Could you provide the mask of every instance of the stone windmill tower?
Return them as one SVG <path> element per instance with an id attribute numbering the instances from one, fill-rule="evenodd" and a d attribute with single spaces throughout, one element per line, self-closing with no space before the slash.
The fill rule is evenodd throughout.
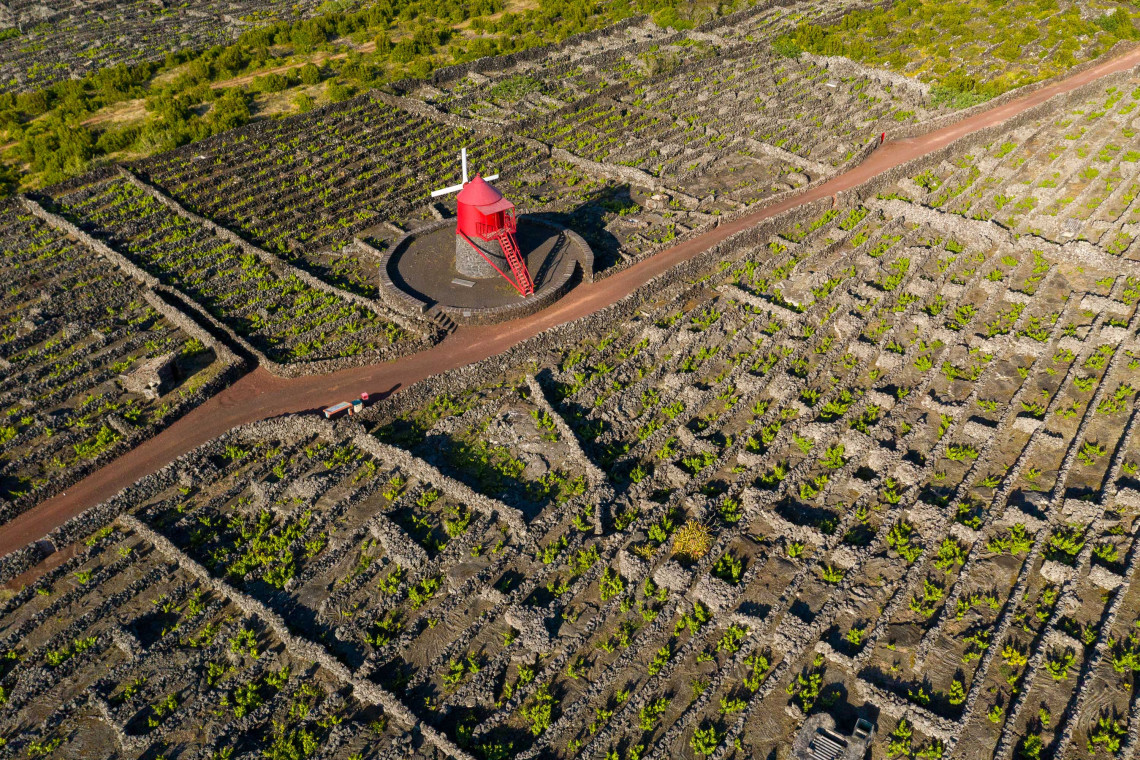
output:
<path id="1" fill-rule="evenodd" d="M 466 152 L 465 147 L 460 154 L 462 177 L 461 184 L 433 191 L 430 196 L 434 198 L 457 192 L 456 271 L 469 277 L 483 279 L 502 276 L 524 297 L 534 294 L 533 282 L 515 238 L 517 223 L 514 204 L 505 198 L 489 181 L 499 178 L 497 174 L 483 178 L 478 174 L 468 182 Z"/>

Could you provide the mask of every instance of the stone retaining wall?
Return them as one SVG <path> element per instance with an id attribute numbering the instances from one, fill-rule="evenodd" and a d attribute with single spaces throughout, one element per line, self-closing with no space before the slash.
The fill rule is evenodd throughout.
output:
<path id="1" fill-rule="evenodd" d="M 375 301 L 331 285 L 307 272 L 284 261 L 274 254 L 250 243 L 232 231 L 187 209 L 154 186 L 144 181 L 124 167 L 118 167 L 119 175 L 129 183 L 178 215 L 208 230 L 216 236 L 234 245 L 244 252 L 255 256 L 264 262 L 276 273 L 285 277 L 294 276 L 312 288 L 348 301 L 374 314 L 382 320 L 396 322 L 400 327 L 417 333 L 420 327 L 377 306 Z"/>
<path id="2" fill-rule="evenodd" d="M 397 93 L 405 94 L 427 84 L 438 85 L 460 79 L 472 72 L 481 73 L 502 71 L 522 63 L 544 59 L 570 48 L 641 24 L 650 19 L 645 15 L 638 15 L 604 28 L 571 36 L 561 42 L 504 55 L 488 57 L 436 70 L 429 79 L 404 79 L 391 83 L 390 87 Z M 720 28 L 734 24 L 777 7 L 794 7 L 797 0 L 763 0 L 743 9 L 703 23 L 692 30 L 676 32 L 663 37 L 617 48 L 547 67 L 544 73 L 557 75 L 584 64 L 607 69 L 627 55 L 634 55 L 678 42 L 692 36 L 706 35 Z M 824 25 L 838 21 L 854 8 L 835 12 L 815 19 L 814 23 Z M 867 2 L 868 7 L 875 2 Z"/>
<path id="3" fill-rule="evenodd" d="M 520 63 L 543 59 L 558 51 L 567 49 L 585 42 L 590 42 L 604 36 L 636 26 L 649 19 L 643 13 L 604 28 L 572 35 L 561 42 L 532 48 L 523 51 L 497 56 L 490 56 L 463 63 L 441 68 L 434 71 L 429 79 L 418 79 L 410 78 L 396 81 L 390 85 L 396 92 L 408 92 L 424 84 L 439 84 L 462 78 L 473 72 L 480 73 L 505 69 Z"/>
<path id="4" fill-rule="evenodd" d="M 490 378 L 512 373 L 535 356 L 551 350 L 557 350 L 592 336 L 598 336 L 612 329 L 613 325 L 636 313 L 642 305 L 658 299 L 671 288 L 685 287 L 685 283 L 722 261 L 738 258 L 744 248 L 765 243 L 773 235 L 795 224 L 812 221 L 833 205 L 829 197 L 791 210 L 776 218 L 763 221 L 754 227 L 738 232 L 722 242 L 658 275 L 617 302 L 585 317 L 553 327 L 494 356 L 475 363 L 447 371 L 401 389 L 400 393 L 378 402 L 363 413 L 366 419 L 376 420 L 397 410 L 416 406 L 427 402 L 440 393 L 459 393 Z"/>
<path id="5" fill-rule="evenodd" d="M 230 350 L 251 359 L 274 375 L 289 378 L 325 374 L 347 368 L 373 364 L 376 358 L 365 355 L 351 356 L 308 362 L 281 364 L 270 359 L 246 339 L 213 316 L 192 298 L 174 287 L 166 285 L 119 253 L 60 216 L 44 209 L 38 202 L 27 196 L 21 196 L 21 201 L 30 212 L 56 229 L 78 240 L 113 263 L 128 275 L 155 293 L 175 302 L 184 310 L 214 331 L 214 335 L 229 343 Z M 437 332 L 431 339 L 436 342 L 442 336 Z M 377 310 L 374 303 L 369 310 Z"/>
<path id="6" fill-rule="evenodd" d="M 543 142 L 511 132 L 505 132 L 500 125 L 470 119 L 440 110 L 425 102 L 415 98 L 396 95 L 379 90 L 372 90 L 366 95 L 374 100 L 394 108 L 407 111 L 431 121 L 443 123 L 458 129 L 469 130 L 478 134 L 493 136 L 499 140 L 508 139 L 525 145 L 546 156 L 551 156 L 551 147 Z"/>
<path id="7" fill-rule="evenodd" d="M 889 200 L 878 200 L 867 197 L 863 200 L 866 205 L 879 209 L 892 218 L 904 217 L 910 221 L 926 224 L 936 228 L 954 228 L 957 241 L 984 248 L 994 245 L 1027 252 L 1037 250 L 1058 260 L 1077 261 L 1089 266 L 1130 275 L 1140 274 L 1140 262 L 1112 256 L 1085 240 L 1077 240 L 1059 243 L 1031 234 L 1015 234 L 993 221 L 967 218 L 925 206 L 893 199 Z"/>
<path id="8" fill-rule="evenodd" d="M 832 204 L 828 198 L 796 209 L 737 234 L 653 279 L 614 304 L 579 320 L 552 328 L 494 357 L 437 375 L 401 390 L 399 394 L 379 402 L 364 413 L 374 420 L 397 409 L 419 404 L 441 392 L 465 389 L 478 379 L 514 371 L 526 358 L 601 332 L 634 313 L 646 302 L 720 260 L 732 258 L 743 247 L 755 243 L 796 222 L 814 218 Z M 957 140 L 932 154 L 909 161 L 851 190 L 838 193 L 837 198 L 854 202 L 873 197 L 881 190 L 929 165 L 946 159 L 974 145 L 991 141 L 1000 134 L 1046 115 L 1075 98 L 1082 98 L 1135 75 L 1134 69 L 1094 81 L 1060 97 L 1052 98 L 999 125 L 987 127 Z M 99 517 L 113 512 L 125 495 L 121 494 L 75 518 L 50 534 L 48 539 L 57 546 L 67 545 L 107 519 Z M 43 558 L 45 552 L 34 543 L 0 559 L 0 580 L 6 580 L 29 568 Z M 1030 89 L 1023 88 L 982 105 L 982 110 L 1026 94 Z M 806 192 L 810 185 L 768 199 L 772 203 Z M 1109 54 L 1115 54 L 1130 47 L 1130 43 L 1119 43 Z M 864 147 L 863 156 L 868 155 L 876 146 L 872 143 Z M 954 120 L 970 114 L 966 111 L 953 114 Z M 1034 89 L 1048 85 L 1049 81 L 1029 86 Z M 928 131 L 933 125 L 928 121 L 920 131 Z M 616 266 L 602 276 L 617 271 Z M 143 480 L 131 489 L 142 487 Z"/>
<path id="9" fill-rule="evenodd" d="M 686 206 L 694 208 L 699 204 L 699 200 L 674 187 L 668 186 L 646 172 L 638 168 L 594 161 L 569 152 L 561 148 L 552 148 L 551 155 L 553 160 L 569 163 L 593 175 L 648 188 L 656 192 L 668 193 L 676 197 Z M 580 108 L 582 101 L 573 103 L 574 109 Z"/>
<path id="10" fill-rule="evenodd" d="M 139 428 L 94 459 L 69 466 L 67 474 L 57 478 L 46 488 L 5 504 L 0 510 L 0 524 L 6 523 L 33 506 L 56 496 L 123 453 L 147 440 L 233 382 L 250 368 L 246 357 L 239 355 L 184 313 L 171 306 L 142 279 L 128 269 L 120 265 L 121 256 L 80 233 L 76 238 L 142 284 L 141 294 L 148 304 L 172 324 L 213 351 L 216 363 L 221 363 L 224 369 L 192 393 L 181 397 L 168 414 L 163 417 L 163 424 Z M 54 227 L 51 214 L 28 198 L 21 198 L 24 206 L 30 213 Z M 59 220 L 62 225 L 70 225 L 64 220 Z M 129 268 L 130 263 L 123 259 Z"/>
<path id="11" fill-rule="evenodd" d="M 290 654 L 302 660 L 316 663 L 340 681 L 350 686 L 355 697 L 365 703 L 381 706 L 387 715 L 408 727 L 420 731 L 428 742 L 455 760 L 474 760 L 473 756 L 459 748 L 442 733 L 423 723 L 394 695 L 369 680 L 356 678 L 346 666 L 330 654 L 323 646 L 293 634 L 284 618 L 259 600 L 241 592 L 209 573 L 207 569 L 183 552 L 165 537 L 131 515 L 122 515 L 119 519 L 122 523 L 154 546 L 159 551 L 220 596 L 227 598 L 247 615 L 260 619 L 270 628 Z"/>
<path id="12" fill-rule="evenodd" d="M 841 203 L 848 199 L 857 202 L 874 197 L 880 192 L 901 180 L 920 173 L 922 169 L 954 158 L 977 147 L 991 142 L 1005 134 L 1051 114 L 1078 100 L 1100 93 L 1108 86 L 1119 86 L 1131 77 L 1140 74 L 1140 65 L 1133 68 L 1097 79 L 1066 93 L 1059 94 L 1012 117 L 1000 124 L 983 127 L 954 141 L 932 153 L 913 159 L 888 170 L 850 190 L 837 193 L 837 198 Z M 996 99 L 984 105 L 991 107 L 995 104 Z M 1018 90 L 1019 95 L 1026 93 Z"/>
<path id="13" fill-rule="evenodd" d="M 1081 64 L 1058 76 L 1016 89 L 976 106 L 886 132 L 893 139 L 903 139 L 926 134 L 1024 96 L 1093 67 L 1134 47 L 1136 43 L 1122 40 L 1100 58 Z M 795 197 L 860 164 L 878 147 L 878 139 L 871 139 L 849 160 L 829 174 L 817 178 L 806 185 L 771 196 L 758 203 L 720 217 L 715 222 L 699 226 L 667 243 L 661 243 L 641 253 L 639 260 L 684 241 L 703 234 L 726 220 L 732 220 L 758 209 Z M 675 194 L 685 203 L 695 203 L 695 199 L 663 185 L 639 170 L 595 162 L 537 141 L 526 140 L 539 146 L 556 160 L 567 161 L 592 174 Z M 809 56 L 809 60 L 824 66 L 846 68 L 895 86 L 905 86 L 926 94 L 930 88 L 925 84 L 886 70 L 870 69 L 843 58 Z M 447 123 L 483 131 L 491 127 L 445 113 L 412 98 L 387 96 L 394 104 Z M 686 34 L 680 33 L 657 41 L 603 52 L 589 62 L 601 66 L 611 64 L 631 51 L 667 44 L 683 38 Z M 512 66 L 516 59 L 508 57 L 485 59 L 452 68 L 453 75 L 431 79 L 434 84 L 465 76 L 468 71 L 485 71 L 493 69 L 493 62 L 500 61 Z M 750 14 L 775 6 L 789 4 L 788 0 L 776 0 L 737 12 L 699 27 L 702 32 L 732 23 Z M 409 92 L 427 80 L 403 80 L 392 85 L 399 92 Z M 622 270 L 633 262 L 625 260 L 600 273 L 598 277 L 605 277 Z M 599 98 L 602 92 L 566 106 L 572 109 Z M 557 50 L 560 45 L 526 52 Z M 579 65 L 580 61 L 574 64 L 560 64 L 568 68 Z M 838 12 L 835 21 L 847 12 Z M 554 72 L 561 70 L 556 66 L 548 70 Z M 827 18 L 815 23 L 829 23 Z M 512 134 L 512 139 L 525 139 Z"/>
<path id="14" fill-rule="evenodd" d="M 513 303 L 495 307 L 480 309 L 471 309 L 439 305 L 439 310 L 458 324 L 475 325 L 495 324 L 532 315 L 547 308 L 567 293 L 572 287 L 574 283 L 573 277 L 578 265 L 577 259 L 569 259 L 562 263 L 555 277 L 555 284 L 530 296 Z"/>
<path id="15" fill-rule="evenodd" d="M 472 756 L 457 746 L 444 734 L 424 723 L 395 696 L 367 679 L 358 677 L 320 645 L 294 634 L 283 617 L 265 604 L 216 577 L 167 538 L 130 514 L 129 510 L 174 484 L 186 473 L 197 477 L 203 455 L 215 450 L 220 451 L 231 441 L 271 437 L 294 438 L 316 435 L 338 437 L 348 431 L 354 444 L 372 456 L 399 467 L 415 477 L 438 485 L 474 509 L 505 521 L 522 540 L 527 540 L 527 528 L 520 512 L 496 500 L 479 494 L 405 451 L 383 444 L 354 425 L 330 422 L 313 416 L 297 416 L 270 420 L 239 428 L 201 446 L 177 459 L 158 472 L 144 478 L 108 500 L 73 518 L 47 536 L 56 547 L 72 543 L 116 519 L 209 588 L 232 602 L 245 614 L 262 620 L 293 656 L 318 664 L 339 680 L 351 687 L 355 696 L 364 702 L 381 706 L 388 715 L 421 734 L 440 751 L 457 760 L 473 760 Z M 46 555 L 40 541 L 0 559 L 0 582 L 7 581 L 31 567 Z"/>
<path id="16" fill-rule="evenodd" d="M 416 236 L 432 233 L 447 226 L 456 224 L 454 220 L 443 219 L 415 230 L 406 232 L 398 238 L 383 252 L 378 251 L 357 238 L 362 245 L 379 257 L 379 267 L 380 297 L 388 304 L 406 314 L 422 314 L 430 308 L 430 304 L 396 286 L 389 273 L 389 267 L 393 256 L 407 247 Z"/>
<path id="17" fill-rule="evenodd" d="M 156 293 L 149 289 L 144 289 L 143 296 L 148 304 L 162 315 L 166 320 L 175 325 L 185 333 L 197 339 L 213 351 L 217 359 L 227 364 L 244 365 L 245 360 L 237 355 L 223 342 L 216 339 L 209 331 L 204 329 L 196 322 L 183 312 L 172 307 Z"/>
<path id="18" fill-rule="evenodd" d="M 567 293 L 572 288 L 575 269 L 580 269 L 583 281 L 593 281 L 593 251 L 581 236 L 561 225 L 539 216 L 521 212 L 518 221 L 533 222 L 553 229 L 576 251 L 576 255 L 562 262 L 551 283 L 531 296 L 516 302 L 496 307 L 480 308 L 455 307 L 440 303 L 430 303 L 402 289 L 393 282 L 390 268 L 393 257 L 403 253 L 417 236 L 425 235 L 455 224 L 455 219 L 443 219 L 402 235 L 383 253 L 357 238 L 357 243 L 380 258 L 380 297 L 385 303 L 407 315 L 422 315 L 433 307 L 459 325 L 492 324 L 528 316 L 546 308 Z"/>
<path id="19" fill-rule="evenodd" d="M 609 481 L 606 475 L 583 451 L 576 435 L 571 429 L 563 417 L 553 406 L 548 399 L 543 388 L 533 374 L 526 374 L 525 381 L 531 393 L 531 402 L 549 415 L 561 439 L 566 443 L 578 465 L 584 469 L 587 477 L 595 487 L 605 484 Z"/>
<path id="20" fill-rule="evenodd" d="M 180 400 L 162 419 L 162 424 L 141 428 L 133 435 L 120 441 L 94 460 L 69 466 L 67 475 L 59 477 L 48 486 L 27 499 L 17 499 L 0 510 L 0 525 L 5 524 L 29 509 L 62 493 L 75 484 L 129 450 L 157 435 L 176 421 L 234 382 L 249 370 L 247 363 L 235 357 L 236 361 L 228 363 L 224 370 L 211 380 Z M 20 550 L 0 560 L 0 578 L 10 577 L 7 564 L 10 558 L 16 563 L 13 567 L 27 569 L 41 560 L 49 552 Z M 225 355 L 233 357 L 232 353 L 225 349 Z M 19 569 L 14 575 L 24 571 Z"/>
<path id="21" fill-rule="evenodd" d="M 888 130 L 887 135 L 892 139 L 902 139 L 922 135 L 962 121 L 962 120 L 1003 105 L 1095 67 L 1136 47 L 1138 43 L 1128 40 L 1121 40 L 1100 57 L 1075 66 L 1051 78 L 1017 88 L 982 103 L 916 124 L 901 127 L 897 130 Z"/>
<path id="22" fill-rule="evenodd" d="M 46 536 L 0 558 L 0 584 L 5 583 L 31 568 L 58 549 L 73 544 L 90 535 L 135 504 L 151 498 L 164 489 L 179 481 L 177 473 L 185 473 L 191 476 L 198 474 L 194 459 L 199 456 L 202 449 L 213 446 L 224 447 L 225 442 L 232 441 L 231 434 L 227 433 L 196 450 L 178 457 L 160 471 L 145 477 L 124 489 L 109 499 L 82 512 L 50 532 Z"/>
<path id="23" fill-rule="evenodd" d="M 834 70 L 846 75 L 868 78 L 893 89 L 903 89 L 908 90 L 923 101 L 929 99 L 931 89 L 930 85 L 919 80 L 890 70 L 871 67 L 841 56 L 820 56 L 805 52 L 801 54 L 801 58 L 829 71 Z"/>
<path id="24" fill-rule="evenodd" d="M 777 232 L 815 218 L 834 203 L 829 197 L 791 210 L 736 234 L 651 280 L 616 303 L 582 319 L 550 329 L 494 357 L 444 373 L 401 390 L 398 396 L 384 400 L 366 412 L 375 419 L 396 409 L 424 403 L 439 393 L 460 391 L 485 378 L 511 372 L 533 356 L 603 332 L 614 323 L 636 312 L 642 304 L 720 261 L 736 258 L 742 248 L 761 243 Z M 956 140 L 931 154 L 908 161 L 850 190 L 837 193 L 835 203 L 858 203 L 871 198 L 900 179 L 920 172 L 923 167 L 940 162 L 980 144 L 991 142 L 1002 134 L 1050 113 L 1070 102 L 1124 81 L 1135 73 L 1135 69 L 1100 79 L 1037 105 L 1001 124 L 983 128 Z M 768 199 L 769 204 L 802 194 L 827 180 L 821 180 Z M 861 163 L 877 146 L 877 139 L 867 145 L 849 164 Z M 598 274 L 602 279 L 625 267 L 618 265 Z M 721 218 L 727 220 L 742 216 L 756 209 L 748 209 Z M 695 236 L 708 230 L 699 228 L 686 237 Z"/>
<path id="25" fill-rule="evenodd" d="M 743 207 L 731 213 L 717 216 L 714 221 L 695 227 L 667 242 L 659 243 L 645 250 L 635 259 L 626 259 L 596 274 L 597 278 L 602 280 L 660 252 L 677 246 L 691 239 L 699 237 L 721 225 L 749 215 L 766 208 L 805 194 L 833 178 L 853 169 L 863 162 L 880 145 L 876 136 L 858 150 L 852 158 L 835 170 L 834 174 L 818 177 L 805 185 L 778 193 L 754 204 Z M 795 209 L 785 212 L 782 218 L 787 219 L 787 214 L 794 213 Z M 832 204 L 828 200 L 828 208 Z"/>
<path id="26" fill-rule="evenodd" d="M 162 284 L 160 280 L 132 262 L 126 257 L 90 235 L 59 215 L 49 212 L 30 197 L 22 196 L 21 200 L 31 213 L 44 221 L 50 226 L 76 239 L 108 260 L 129 276 L 153 292 L 172 296 L 217 334 L 223 335 L 238 352 L 253 358 L 273 374 L 285 375 L 285 366 L 272 361 L 250 343 L 204 309 L 193 299 L 176 289 Z"/>

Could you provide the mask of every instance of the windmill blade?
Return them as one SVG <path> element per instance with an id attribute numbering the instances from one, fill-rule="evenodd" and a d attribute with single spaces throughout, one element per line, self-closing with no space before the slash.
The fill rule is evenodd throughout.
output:
<path id="1" fill-rule="evenodd" d="M 493 174 L 495 175 L 489 175 L 482 178 L 486 181 L 492 181 L 498 179 L 499 175 L 497 174 Z"/>
<path id="2" fill-rule="evenodd" d="M 461 184 L 433 191 L 430 194 L 433 198 L 452 193 L 462 190 L 463 185 Z"/>

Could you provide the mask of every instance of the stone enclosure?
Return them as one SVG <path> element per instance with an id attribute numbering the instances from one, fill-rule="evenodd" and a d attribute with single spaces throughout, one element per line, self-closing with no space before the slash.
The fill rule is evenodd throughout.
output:
<path id="1" fill-rule="evenodd" d="M 710 758 L 783 757 L 802 729 L 873 720 L 872 758 L 1131 758 L 1140 739 L 1140 599 L 1134 582 L 1140 509 L 1137 191 L 1139 75 L 1131 71 L 1095 82 L 843 193 L 799 208 L 736 235 L 594 315 L 541 334 L 501 355 L 424 381 L 343 422 L 294 415 L 243 426 L 193 451 L 52 533 L 52 546 L 77 545 L 74 556 L 0 599 L 0 757 L 220 758 Z M 446 330 L 426 302 L 374 296 L 379 269 L 413 239 L 454 223 L 423 195 L 454 180 L 454 152 L 466 145 L 476 169 L 498 170 L 509 198 L 594 254 L 583 275 L 602 277 L 724 217 L 825 178 L 866 156 L 869 135 L 942 117 L 924 86 L 841 60 L 777 57 L 766 42 L 802 18 L 828 19 L 830 3 L 764 3 L 701 29 L 672 34 L 638 21 L 549 51 L 458 68 L 299 117 L 266 123 L 10 203 L 0 218 L 0 262 L 14 286 L 3 306 L 0 466 L 7 518 L 207 394 L 244 362 L 292 375 L 400 356 L 436 342 Z M 0 580 L 11 581 L 43 556 L 33 545 L 0 562 Z M 29 446 L 55 457 L 28 463 Z M 159 371 L 171 355 L 181 377 Z"/>
<path id="2" fill-rule="evenodd" d="M 55 541 L 89 538 L 89 548 L 5 603 L 0 632 L 10 662 L 0 683 L 25 718 L 0 727 L 13 753 L 56 742 L 61 751 L 199 757 L 309 741 L 326 757 L 686 757 L 765 756 L 791 744 L 805 718 L 827 712 L 844 730 L 863 714 L 878 724 L 871 753 L 1006 758 L 1040 747 L 1058 757 L 1093 756 L 1106 741 L 1132 748 L 1140 704 L 1133 698 L 1135 533 L 1140 499 L 1134 421 L 1140 262 L 1096 239 L 1057 241 L 915 198 L 929 177 L 1015 157 L 1022 142 L 1046 140 L 1060 114 L 1122 91 L 1121 109 L 1138 83 L 1125 75 L 948 148 L 945 155 L 908 165 L 832 206 L 828 199 L 750 230 L 599 315 L 536 338 L 500 357 L 424 382 L 347 423 L 292 418 L 244 427 L 200 449 L 62 530 Z M 143 590 L 152 563 L 177 563 L 176 580 Z M 72 622 L 58 630 L 34 625 L 48 617 Z"/>

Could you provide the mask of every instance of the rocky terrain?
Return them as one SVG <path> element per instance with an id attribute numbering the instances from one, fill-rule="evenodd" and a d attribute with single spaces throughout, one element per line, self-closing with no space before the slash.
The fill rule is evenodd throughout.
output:
<path id="1" fill-rule="evenodd" d="M 433 379 L 374 408 L 359 423 L 290 418 L 240 428 L 138 484 L 54 536 L 88 548 L 5 602 L 0 630 L 5 645 L 6 752 L 58 742 L 57 751 L 169 757 L 256 756 L 262 747 L 310 744 L 320 756 L 590 757 L 763 756 L 791 744 L 803 716 L 823 710 L 849 722 L 862 713 L 879 724 L 874 756 L 1094 756 L 1100 747 L 1134 747 L 1133 539 L 1140 494 L 1134 424 L 1140 262 L 1097 239 L 1054 241 L 913 198 L 928 179 L 972 161 L 998 180 L 977 197 L 1009 187 L 1018 175 L 996 169 L 1073 108 L 1140 85 L 1121 75 L 1019 120 L 880 178 L 836 205 L 815 202 L 737 237 L 628 303 L 535 339 L 506 355 Z M 179 570 L 157 588 L 142 580 L 169 562 Z"/>
<path id="2" fill-rule="evenodd" d="M 228 43 L 244 30 L 280 18 L 310 15 L 320 3 L 309 1 L 279 5 L 226 0 L 204 0 L 176 4 L 138 0 L 71 3 L 57 1 L 17 0 L 0 5 L 0 64 L 0 78 L 6 91 L 30 91 L 112 67 L 161 60 L 167 53 Z"/>
<path id="3" fill-rule="evenodd" d="M 198 760 L 420 758 L 784 758 L 809 717 L 827 715 L 845 732 L 859 716 L 875 724 L 871 758 L 1131 758 L 1140 740 L 1140 600 L 1133 586 L 1140 512 L 1138 188 L 1140 73 L 1107 75 L 842 191 L 792 208 L 666 270 L 615 304 L 522 341 L 501 355 L 433 376 L 338 422 L 311 413 L 276 417 L 229 430 L 0 562 L 0 760 L 53 756 Z M 299 116 L 256 124 L 155 158 L 101 171 L 8 203 L 0 217 L 0 269 L 7 275 L 0 346 L 0 482 L 7 519 L 200 401 L 245 366 L 292 378 L 407 356 L 444 337 L 431 315 L 401 317 L 373 298 L 375 257 L 397 236 L 454 213 L 425 194 L 455 181 L 460 147 L 521 207 L 568 226 L 595 245 L 595 275 L 602 279 L 764 201 L 786 197 L 866 160 L 883 130 L 904 138 L 955 118 L 922 82 L 840 59 L 780 54 L 768 43 L 804 20 L 828 23 L 830 5 L 771 3 L 677 34 L 638 21 L 531 56 L 471 64 Z"/>
<path id="4" fill-rule="evenodd" d="M 198 403 L 234 377 L 240 359 L 163 299 L 98 255 L 98 251 L 69 238 L 19 204 L 7 203 L 0 210 L 0 273 L 6 288 L 0 315 L 4 325 L 0 338 L 0 403 L 5 411 L 0 427 L 0 514 L 5 521 L 119 454 Z"/>

